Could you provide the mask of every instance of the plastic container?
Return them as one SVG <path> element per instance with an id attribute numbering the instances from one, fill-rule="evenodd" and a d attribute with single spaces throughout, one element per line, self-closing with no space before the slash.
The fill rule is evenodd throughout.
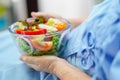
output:
<path id="1" fill-rule="evenodd" d="M 67 23 L 67 26 L 64 30 L 52 32 L 48 32 L 44 34 L 34 35 L 32 35 L 18 34 L 13 31 L 18 27 L 16 24 L 17 23 L 12 24 L 9 28 L 9 30 L 12 35 L 14 40 L 22 54 L 25 54 L 35 56 L 50 55 L 57 55 L 55 56 L 59 55 L 56 53 L 58 53 L 58 49 L 61 44 L 63 45 L 65 45 L 61 43 L 61 41 L 63 37 L 65 34 L 66 30 L 69 30 L 70 26 L 70 23 L 67 21 L 63 19 L 58 19 L 61 21 L 65 23 L 66 25 Z"/>

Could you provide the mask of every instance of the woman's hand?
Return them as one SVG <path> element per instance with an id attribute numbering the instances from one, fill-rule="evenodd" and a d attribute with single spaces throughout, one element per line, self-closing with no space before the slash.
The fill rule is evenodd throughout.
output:
<path id="1" fill-rule="evenodd" d="M 42 16 L 45 17 L 46 20 L 49 18 L 52 17 L 52 18 L 59 18 L 59 19 L 63 19 L 62 17 L 56 14 L 53 13 L 45 13 L 45 12 L 32 12 L 31 15 L 34 18 Z M 71 23 L 71 31 L 73 29 L 79 25 L 83 22 L 84 22 L 87 17 L 84 18 L 69 18 L 69 19 L 66 19 L 68 21 Z M 65 19 L 65 18 L 64 19 Z"/>
<path id="2" fill-rule="evenodd" d="M 46 18 L 47 19 L 52 17 L 53 18 L 62 18 L 62 17 L 58 15 L 53 13 L 43 12 L 33 12 L 32 11 L 31 16 L 34 18 L 42 16 Z"/>
<path id="3" fill-rule="evenodd" d="M 62 80 L 90 80 L 90 77 L 88 75 L 81 71 L 77 68 L 71 65 L 66 61 L 63 59 L 59 58 L 55 56 L 21 56 L 21 58 L 19 58 L 23 61 L 29 66 L 34 69 L 38 71 L 42 71 L 54 74 Z"/>
<path id="4" fill-rule="evenodd" d="M 62 59 L 55 56 L 22 56 L 19 58 L 29 66 L 34 69 L 38 71 L 42 71 L 50 73 L 54 73 L 54 70 L 57 64 L 62 63 L 62 64 L 66 64 L 66 61 Z"/>

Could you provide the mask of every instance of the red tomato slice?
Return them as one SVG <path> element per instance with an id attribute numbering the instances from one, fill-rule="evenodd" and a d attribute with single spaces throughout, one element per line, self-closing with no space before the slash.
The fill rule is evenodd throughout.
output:
<path id="1" fill-rule="evenodd" d="M 52 41 L 44 42 L 38 42 L 35 40 L 31 40 L 33 39 L 30 40 L 33 47 L 40 51 L 46 52 L 47 51 L 51 50 L 53 46 L 53 42 Z"/>
<path id="2" fill-rule="evenodd" d="M 19 30 L 15 30 L 15 33 L 19 34 L 32 35 L 44 34 L 48 31 L 45 29 L 37 29 L 37 31 L 29 31 Z"/>

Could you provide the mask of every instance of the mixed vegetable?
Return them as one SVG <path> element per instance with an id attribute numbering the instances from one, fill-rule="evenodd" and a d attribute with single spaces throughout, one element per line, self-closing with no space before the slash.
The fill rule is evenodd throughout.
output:
<path id="1" fill-rule="evenodd" d="M 29 55 L 37 56 L 46 55 L 56 55 L 58 46 L 60 43 L 59 39 L 60 39 L 61 34 L 58 32 L 64 30 L 67 28 L 67 24 L 63 22 L 58 19 L 53 18 L 49 18 L 47 21 L 44 17 L 39 17 L 35 19 L 34 18 L 30 18 L 26 20 L 20 20 L 17 22 L 16 23 L 17 27 L 14 30 L 14 31 L 16 34 L 20 34 L 20 36 L 17 36 L 17 40 L 20 48 L 23 52 L 28 54 Z"/>

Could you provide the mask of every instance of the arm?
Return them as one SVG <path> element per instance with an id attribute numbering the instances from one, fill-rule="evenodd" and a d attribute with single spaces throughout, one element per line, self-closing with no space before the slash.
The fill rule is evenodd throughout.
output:
<path id="1" fill-rule="evenodd" d="M 53 68 L 53 74 L 54 74 L 60 78 L 62 80 L 91 80 L 90 76 L 89 76 L 82 71 L 68 63 L 68 62 L 64 60 L 62 61 L 57 62 L 54 64 L 53 65 L 54 70 Z"/>
<path id="2" fill-rule="evenodd" d="M 91 78 L 86 74 L 77 68 L 73 66 L 63 59 L 53 56 L 41 56 L 37 57 L 27 56 L 22 56 L 21 59 L 23 61 L 29 66 L 33 68 L 38 71 L 42 71 L 54 74 L 55 75 L 61 79 L 62 80 L 90 80 Z"/>
<path id="3" fill-rule="evenodd" d="M 71 18 L 67 19 L 71 24 L 72 25 L 71 29 L 73 29 L 79 25 L 83 22 L 85 21 L 86 17 L 82 18 Z"/>

